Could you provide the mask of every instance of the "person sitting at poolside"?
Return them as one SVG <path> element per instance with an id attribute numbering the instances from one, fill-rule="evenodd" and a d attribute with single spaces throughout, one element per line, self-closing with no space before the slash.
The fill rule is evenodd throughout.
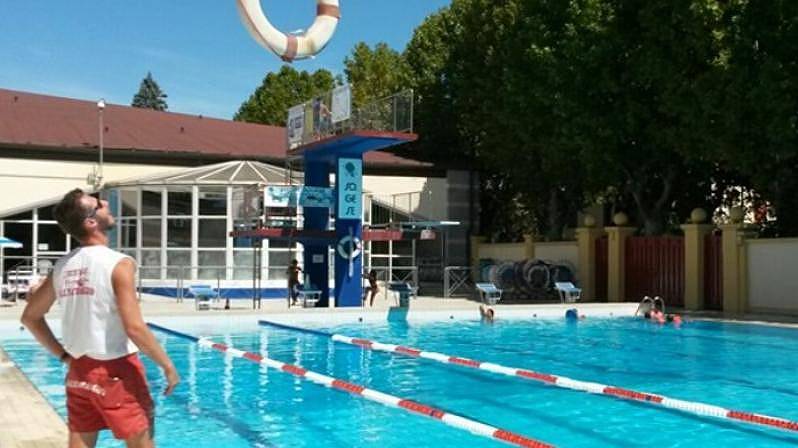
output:
<path id="1" fill-rule="evenodd" d="M 480 305 L 480 309 L 479 307 L 481 318 L 483 321 L 487 321 L 489 323 L 493 323 L 495 319 L 495 312 L 490 306 Z"/>

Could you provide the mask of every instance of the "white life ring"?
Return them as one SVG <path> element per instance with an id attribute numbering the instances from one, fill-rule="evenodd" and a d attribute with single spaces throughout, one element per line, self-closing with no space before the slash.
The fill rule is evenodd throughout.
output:
<path id="1" fill-rule="evenodd" d="M 261 45 L 287 62 L 311 57 L 323 50 L 328 43 L 334 33 L 340 17 L 339 0 L 317 0 L 317 13 L 315 21 L 309 29 L 301 36 L 286 35 L 272 26 L 264 14 L 259 0 L 236 0 L 237 7 L 243 23 L 254 39 Z"/>
<path id="2" fill-rule="evenodd" d="M 342 258 L 349 259 L 355 259 L 361 254 L 362 250 L 362 244 L 360 238 L 350 235 L 339 240 L 337 247 L 337 251 Z"/>

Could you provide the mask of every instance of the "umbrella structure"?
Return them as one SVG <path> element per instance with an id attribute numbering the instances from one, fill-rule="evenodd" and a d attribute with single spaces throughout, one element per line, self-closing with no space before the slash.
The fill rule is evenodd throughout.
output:
<path id="1" fill-rule="evenodd" d="M 9 238 L 0 236 L 0 249 L 5 248 L 9 248 L 16 249 L 21 248 L 23 247 L 22 243 L 20 243 L 16 241 Z"/>

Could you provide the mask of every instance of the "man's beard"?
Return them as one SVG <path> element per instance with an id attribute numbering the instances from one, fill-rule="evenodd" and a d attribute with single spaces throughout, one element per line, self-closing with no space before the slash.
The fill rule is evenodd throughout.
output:
<path id="1" fill-rule="evenodd" d="M 100 230 L 102 233 L 106 233 L 114 228 L 115 228 L 116 224 L 115 220 L 111 219 L 107 220 L 104 220 L 100 222 L 99 223 Z"/>

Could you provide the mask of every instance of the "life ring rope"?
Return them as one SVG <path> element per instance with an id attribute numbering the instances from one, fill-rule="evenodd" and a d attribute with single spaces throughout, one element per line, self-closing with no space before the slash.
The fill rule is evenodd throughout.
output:
<path id="1" fill-rule="evenodd" d="M 288 35 L 278 30 L 272 25 L 264 14 L 259 0 L 236 0 L 236 5 L 244 25 L 255 40 L 265 48 L 274 53 L 287 62 L 311 57 L 321 51 L 328 43 L 334 33 L 340 18 L 339 0 L 317 0 L 316 19 L 307 32 L 300 36 Z"/>

